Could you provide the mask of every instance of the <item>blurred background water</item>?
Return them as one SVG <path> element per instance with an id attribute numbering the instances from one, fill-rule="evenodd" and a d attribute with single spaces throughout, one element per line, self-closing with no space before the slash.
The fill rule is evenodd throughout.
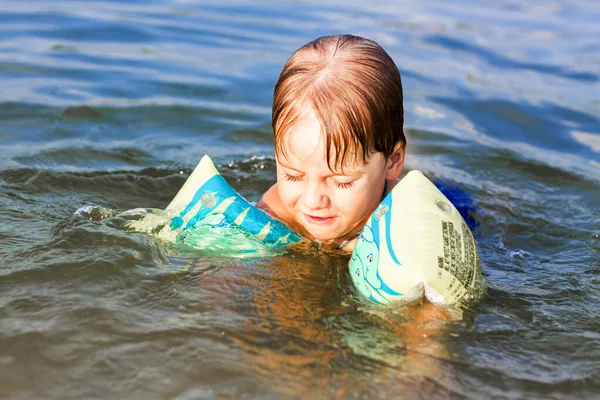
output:
<path id="1" fill-rule="evenodd" d="M 600 3 L 594 0 L 556 1 L 501 0 L 496 2 L 424 0 L 222 2 L 185 0 L 177 1 L 24 1 L 2 0 L 0 16 L 0 397 L 14 399 L 47 398 L 558 398 L 592 398 L 600 392 L 600 23 Z M 403 78 L 409 151 L 407 166 L 467 190 L 475 196 L 480 213 L 478 240 L 489 294 L 460 318 L 444 323 L 426 319 L 421 305 L 399 310 L 371 308 L 360 302 L 347 276 L 347 258 L 314 252 L 253 260 L 222 259 L 173 248 L 146 235 L 126 233 L 103 223 L 72 216 L 86 202 L 117 210 L 144 207 L 164 208 L 203 154 L 213 157 L 226 179 L 245 197 L 254 202 L 275 180 L 270 118 L 272 88 L 284 63 L 296 48 L 320 35 L 352 32 L 378 41 L 396 61 Z"/>

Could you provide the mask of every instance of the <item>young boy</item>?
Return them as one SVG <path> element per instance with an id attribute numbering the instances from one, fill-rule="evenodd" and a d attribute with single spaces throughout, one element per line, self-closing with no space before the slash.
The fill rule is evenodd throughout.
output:
<path id="1" fill-rule="evenodd" d="M 278 182 L 267 191 L 257 205 L 309 239 L 321 241 L 325 245 L 351 251 L 361 229 L 383 198 L 396 184 L 403 167 L 406 143 L 403 127 L 403 99 L 400 73 L 391 57 L 374 41 L 350 35 L 320 37 L 297 50 L 286 63 L 275 86 L 272 114 Z"/>

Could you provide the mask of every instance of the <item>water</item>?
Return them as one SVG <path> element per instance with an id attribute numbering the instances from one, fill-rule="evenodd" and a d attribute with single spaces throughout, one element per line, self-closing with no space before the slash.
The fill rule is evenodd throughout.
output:
<path id="1" fill-rule="evenodd" d="M 529 398 L 593 398 L 600 390 L 600 43 L 600 4 L 593 0 L 536 2 L 508 0 L 487 3 L 431 1 L 310 2 L 112 1 L 4 1 L 0 20 L 0 397 L 14 399 L 47 398 Z M 88 202 L 113 210 L 165 207 L 203 154 L 213 157 L 226 179 L 250 201 L 256 201 L 275 179 L 270 119 L 272 88 L 285 59 L 300 45 L 321 35 L 350 32 L 378 40 L 395 59 L 403 75 L 409 146 L 407 166 L 459 186 L 475 195 L 481 215 L 478 242 L 489 289 L 483 301 L 459 315 L 443 316 L 444 310 L 416 306 L 401 310 L 370 307 L 360 301 L 347 276 L 347 258 L 311 250 L 255 260 L 212 257 L 160 243 L 150 236 L 125 232 L 105 223 L 73 216 L 74 211 Z"/>

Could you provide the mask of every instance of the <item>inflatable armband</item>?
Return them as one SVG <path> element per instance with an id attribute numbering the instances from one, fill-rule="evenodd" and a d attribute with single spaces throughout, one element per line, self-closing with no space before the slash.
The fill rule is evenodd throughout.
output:
<path id="1" fill-rule="evenodd" d="M 265 212 L 250 204 L 233 189 L 218 172 L 208 156 L 204 156 L 175 197 L 164 211 L 139 209 L 129 211 L 120 215 L 144 214 L 143 218 L 129 221 L 127 228 L 132 230 L 152 233 L 168 241 L 205 248 L 202 242 L 206 245 L 212 241 L 224 239 L 218 233 L 226 231 L 228 236 L 237 234 L 233 248 L 245 252 L 252 252 L 252 246 L 235 246 L 242 239 L 261 245 L 253 251 L 257 252 L 264 248 L 271 250 L 300 241 L 301 237 L 281 222 L 269 216 Z"/>
<path id="2" fill-rule="evenodd" d="M 473 235 L 455 206 L 419 171 L 410 171 L 385 198 L 371 216 L 361 232 L 355 246 L 349 265 L 352 281 L 361 294 L 377 303 L 386 304 L 396 301 L 411 302 L 425 295 L 432 303 L 449 305 L 460 301 L 473 290 L 480 275 L 478 252 Z"/>

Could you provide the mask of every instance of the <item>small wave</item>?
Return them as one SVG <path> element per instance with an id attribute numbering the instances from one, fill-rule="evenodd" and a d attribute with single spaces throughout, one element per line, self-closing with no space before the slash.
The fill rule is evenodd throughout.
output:
<path id="1" fill-rule="evenodd" d="M 51 168 L 55 167 L 64 168 L 72 167 L 91 170 L 121 169 L 133 166 L 139 166 L 143 167 L 152 165 L 153 158 L 151 154 L 137 148 L 114 148 L 108 149 L 89 147 L 76 147 L 62 148 L 51 150 L 44 150 L 32 155 L 14 157 L 13 160 L 18 162 L 27 167 L 36 167 Z"/>

